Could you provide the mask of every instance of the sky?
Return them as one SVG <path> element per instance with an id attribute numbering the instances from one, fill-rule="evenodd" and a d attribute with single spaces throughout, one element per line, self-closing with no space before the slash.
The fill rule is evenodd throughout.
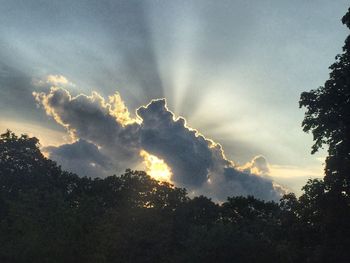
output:
<path id="1" fill-rule="evenodd" d="M 40 139 L 43 151 L 66 169 L 88 176 L 105 176 L 131 168 L 146 169 L 156 177 L 161 176 L 178 186 L 185 187 L 193 194 L 206 194 L 218 200 L 230 194 L 256 194 L 263 199 L 275 199 L 287 189 L 298 194 L 308 178 L 322 177 L 326 150 L 311 156 L 312 135 L 303 133 L 301 126 L 304 110 L 298 108 L 299 93 L 320 87 L 328 79 L 329 69 L 349 33 L 340 20 L 349 6 L 348 1 L 309 0 L 281 1 L 276 0 L 186 1 L 133 0 L 125 1 L 80 1 L 0 0 L 0 129 L 4 131 L 8 128 L 19 133 L 27 133 Z"/>

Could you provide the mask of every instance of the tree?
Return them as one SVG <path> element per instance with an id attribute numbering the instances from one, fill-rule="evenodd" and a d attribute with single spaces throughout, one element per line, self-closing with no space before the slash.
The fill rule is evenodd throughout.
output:
<path id="1" fill-rule="evenodd" d="M 173 230 L 173 218 L 178 208 L 184 205 L 189 199 L 184 189 L 177 188 L 167 183 L 161 183 L 153 179 L 144 172 L 128 170 L 120 176 L 112 176 L 93 179 L 79 176 L 64 171 L 54 162 L 44 157 L 39 148 L 39 141 L 35 137 L 31 138 L 25 135 L 18 136 L 8 131 L 0 136 L 0 262 L 167 262 L 172 249 Z"/>
<path id="2" fill-rule="evenodd" d="M 317 152 L 324 144 L 328 144 L 328 156 L 326 160 L 325 179 L 327 186 L 336 192 L 350 195 L 350 36 L 348 36 L 343 47 L 343 53 L 336 56 L 336 61 L 329 67 L 331 71 L 329 78 L 325 83 L 324 86 L 309 92 L 303 92 L 300 99 L 299 106 L 307 109 L 302 125 L 305 132 L 311 131 L 315 142 L 312 148 L 312 153 Z M 350 7 L 347 13 L 341 20 L 350 30 Z"/>
<path id="3" fill-rule="evenodd" d="M 314 141 L 312 148 L 312 154 L 318 151 L 324 145 L 328 145 L 328 154 L 326 161 L 324 182 L 320 180 L 309 181 L 303 189 L 305 193 L 299 198 L 300 207 L 298 219 L 304 232 L 309 232 L 309 241 L 302 241 L 313 254 L 308 256 L 311 262 L 347 262 L 350 257 L 350 253 L 348 249 L 350 245 L 350 228 L 348 222 L 350 215 L 350 36 L 348 36 L 343 47 L 343 52 L 335 57 L 336 61 L 329 67 L 331 71 L 328 79 L 323 86 L 309 92 L 303 92 L 298 106 L 307 108 L 302 125 L 305 132 L 312 132 Z M 350 29 L 350 8 L 342 19 L 342 23 Z"/>

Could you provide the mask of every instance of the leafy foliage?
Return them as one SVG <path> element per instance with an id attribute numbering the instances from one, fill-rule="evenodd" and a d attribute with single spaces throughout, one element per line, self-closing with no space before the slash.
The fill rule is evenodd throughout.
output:
<path id="1" fill-rule="evenodd" d="M 305 194 L 299 199 L 300 207 L 294 210 L 295 216 L 302 223 L 301 228 L 305 230 L 309 239 L 308 246 L 312 248 L 313 258 L 312 262 L 348 262 L 350 257 L 348 249 L 350 245 L 350 227 L 348 223 L 350 216 L 350 36 L 348 36 L 343 47 L 343 53 L 337 56 L 335 62 L 330 67 L 331 72 L 329 78 L 322 87 L 301 94 L 300 107 L 306 107 L 307 110 L 302 124 L 304 131 L 313 133 L 315 143 L 312 148 L 313 154 L 325 144 L 328 144 L 328 155 L 326 159 L 325 176 L 324 181 L 316 180 L 308 182 L 304 187 Z M 350 7 L 347 13 L 341 21 L 350 29 Z"/>
<path id="2" fill-rule="evenodd" d="M 304 107 L 307 109 L 303 123 L 303 129 L 307 132 L 311 131 L 315 142 L 312 148 L 312 153 L 318 151 L 324 144 L 328 144 L 328 156 L 326 162 L 326 181 L 329 187 L 339 192 L 344 191 L 348 196 L 350 193 L 350 183 L 349 179 L 350 171 L 350 80 L 350 36 L 348 36 L 343 47 L 343 53 L 336 56 L 336 62 L 330 66 L 331 73 L 329 79 L 325 82 L 324 86 L 309 92 L 302 92 L 300 100 L 300 107 Z M 350 8 L 348 12 L 341 21 L 350 28 Z"/>
<path id="3" fill-rule="evenodd" d="M 336 226 L 329 225 L 335 211 L 339 217 L 339 223 L 343 226 L 349 217 L 348 210 L 342 209 L 340 213 L 338 209 L 346 204 L 333 204 L 331 199 L 327 199 L 328 192 L 323 181 L 319 180 L 309 181 L 304 188 L 305 193 L 298 199 L 292 194 L 286 195 L 279 204 L 258 200 L 251 196 L 245 197 L 231 197 L 221 204 L 216 204 L 204 196 L 189 198 L 185 190 L 173 186 L 167 183 L 161 183 L 149 177 L 145 172 L 128 170 L 120 176 L 112 176 L 102 179 L 81 178 L 74 174 L 63 171 L 52 161 L 44 157 L 39 150 L 38 139 L 22 135 L 18 137 L 9 131 L 0 136 L 0 262 L 214 262 L 272 262 L 330 262 L 334 257 L 340 262 L 349 255 L 347 251 L 348 237 L 344 238 L 341 232 L 349 229 L 337 230 Z M 340 245 L 339 238 L 343 238 L 344 245 Z M 333 210 L 328 209 L 330 205 L 335 206 Z M 331 251 L 327 247 L 332 247 L 336 249 Z"/>

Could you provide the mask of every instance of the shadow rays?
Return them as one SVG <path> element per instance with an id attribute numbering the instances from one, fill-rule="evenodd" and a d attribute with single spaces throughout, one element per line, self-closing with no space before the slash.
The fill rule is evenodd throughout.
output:
<path id="1" fill-rule="evenodd" d="M 114 36 L 114 42 L 116 49 L 121 53 L 121 70 L 124 78 L 128 85 L 136 89 L 136 96 L 144 98 L 147 102 L 155 98 L 160 98 L 164 97 L 164 91 L 158 67 L 158 63 L 155 56 L 154 44 L 152 38 L 148 20 L 146 16 L 147 8 L 146 4 L 143 1 L 126 1 L 114 3 L 111 8 L 117 12 L 119 16 L 111 18 L 116 27 L 112 26 L 111 35 Z"/>

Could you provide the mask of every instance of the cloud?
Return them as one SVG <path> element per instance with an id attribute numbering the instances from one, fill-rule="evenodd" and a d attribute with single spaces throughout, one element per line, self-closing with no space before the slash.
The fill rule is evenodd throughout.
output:
<path id="1" fill-rule="evenodd" d="M 165 99 L 152 100 L 149 104 L 137 109 L 135 118 L 131 117 L 119 94 L 110 97 L 106 100 L 95 92 L 88 96 L 83 94 L 73 97 L 66 89 L 54 87 L 49 92 L 33 93 L 36 100 L 55 121 L 65 127 L 71 135 L 77 142 L 56 147 L 47 148 L 51 158 L 61 163 L 63 167 L 73 171 L 84 171 L 85 175 L 94 176 L 101 174 L 103 176 L 114 171 L 118 173 L 129 167 L 134 168 L 143 163 L 148 163 L 148 167 L 153 166 L 148 162 L 160 157 L 159 162 L 171 172 L 171 181 L 177 186 L 187 188 L 191 194 L 205 194 L 218 201 L 224 200 L 227 196 L 238 195 L 253 195 L 264 200 L 277 200 L 283 192 L 268 177 L 268 166 L 264 157 L 258 156 L 243 168 L 236 165 L 230 160 L 226 158 L 221 145 L 207 138 L 196 130 L 188 127 L 184 118 L 175 118 L 174 114 L 167 108 Z M 150 155 L 155 156 L 146 160 Z M 83 170 L 83 166 L 88 168 Z"/>
<path id="2" fill-rule="evenodd" d="M 242 171 L 254 174 L 263 176 L 267 176 L 270 174 L 270 170 L 269 165 L 265 157 L 260 155 L 255 157 L 250 161 L 243 166 L 238 168 Z"/>
<path id="3" fill-rule="evenodd" d="M 67 78 L 61 75 L 48 75 L 46 78 L 42 79 L 35 79 L 33 80 L 33 84 L 37 87 L 42 87 L 47 89 L 51 87 L 52 86 L 53 87 L 72 88 L 76 87 L 75 86 L 75 84 L 69 81 L 68 80 Z"/>
<path id="4" fill-rule="evenodd" d="M 120 103 L 118 94 L 111 96 L 107 102 L 100 95 L 94 92 L 89 96 L 81 94 L 73 98 L 68 91 L 62 88 L 52 87 L 49 93 L 33 93 L 34 97 L 42 106 L 48 115 L 54 118 L 55 121 L 65 127 L 73 138 L 85 140 L 101 147 L 100 151 L 105 155 L 111 157 L 116 173 L 122 172 L 127 167 L 134 167 L 140 160 L 139 151 L 140 147 L 139 138 L 140 138 L 139 131 L 140 126 L 134 121 L 128 118 L 128 114 L 125 110 L 124 104 Z"/>
<path id="5" fill-rule="evenodd" d="M 78 174 L 82 176 L 94 177 L 99 176 L 108 176 L 112 171 L 113 166 L 111 161 L 109 157 L 100 152 L 97 146 L 92 143 L 86 141 L 80 138 L 79 140 L 71 144 L 66 144 L 56 147 L 51 146 L 43 148 L 43 151 L 49 154 L 50 158 L 56 160 L 65 169 Z"/>
<path id="6" fill-rule="evenodd" d="M 172 169 L 174 174 L 173 178 L 174 182 L 184 186 L 199 187 L 208 180 L 208 171 L 213 165 L 212 151 L 210 148 L 213 144 L 194 130 L 191 130 L 185 126 L 185 120 L 182 118 L 174 119 L 174 115 L 166 107 L 165 98 L 158 100 L 154 100 L 145 107 L 141 107 L 137 111 L 138 116 L 142 119 L 141 128 L 141 145 L 147 151 L 157 156 L 161 156 Z"/>
<path id="7" fill-rule="evenodd" d="M 263 156 L 257 156 L 243 170 L 225 157 L 224 152 L 220 144 L 206 138 L 196 130 L 187 127 L 185 119 L 181 118 L 176 119 L 173 113 L 167 108 L 165 99 L 152 100 L 153 101 L 146 106 L 141 107 L 137 110 L 137 114 L 142 120 L 140 131 L 142 148 L 151 153 L 157 156 L 161 156 L 164 160 L 171 168 L 173 172 L 172 180 L 177 185 L 183 186 L 197 194 L 205 194 L 211 196 L 216 199 L 222 200 L 231 195 L 254 195 L 260 198 L 278 200 L 280 192 L 276 190 L 272 182 L 267 176 L 269 172 L 267 161 Z M 266 178 L 261 177 L 256 175 L 264 175 Z"/>

